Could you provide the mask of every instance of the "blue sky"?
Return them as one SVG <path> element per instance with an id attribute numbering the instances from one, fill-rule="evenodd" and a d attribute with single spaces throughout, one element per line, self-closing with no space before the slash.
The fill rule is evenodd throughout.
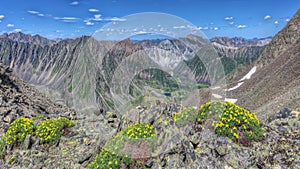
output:
<path id="1" fill-rule="evenodd" d="M 285 26 L 287 22 L 300 7 L 300 0 L 203 0 L 23 0 L 1 0 L 0 5 L 0 33 L 17 31 L 21 31 L 25 33 L 38 34 L 50 38 L 60 38 L 75 37 L 83 35 L 91 35 L 97 30 L 101 29 L 102 26 L 111 22 L 129 22 L 121 17 L 142 12 L 160 12 L 174 15 L 189 21 L 210 38 L 216 36 L 225 36 L 232 37 L 236 36 L 248 38 L 260 38 L 269 36 L 273 36 Z"/>

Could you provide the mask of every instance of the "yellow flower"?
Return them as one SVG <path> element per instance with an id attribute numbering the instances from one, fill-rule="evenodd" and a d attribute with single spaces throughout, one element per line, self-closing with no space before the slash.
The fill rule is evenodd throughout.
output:
<path id="1" fill-rule="evenodd" d="M 234 137 L 236 137 L 238 140 L 238 134 L 237 133 L 233 133 Z"/>

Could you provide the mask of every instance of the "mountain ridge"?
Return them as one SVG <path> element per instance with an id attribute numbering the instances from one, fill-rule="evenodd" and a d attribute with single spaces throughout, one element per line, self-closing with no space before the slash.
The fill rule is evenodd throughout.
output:
<path id="1" fill-rule="evenodd" d="M 192 58 L 194 50 L 202 46 L 205 42 L 201 39 L 191 36 L 177 40 L 164 40 L 157 42 L 146 41 L 134 42 L 128 39 L 117 43 L 111 42 L 98 42 L 94 39 L 88 36 L 83 36 L 79 38 L 61 40 L 57 42 L 48 42 L 48 45 L 40 45 L 40 41 L 35 42 L 34 40 L 29 41 L 28 39 L 34 39 L 32 36 L 19 33 L 12 34 L 0 37 L 0 60 L 6 65 L 11 67 L 14 74 L 26 81 L 35 85 L 52 89 L 57 90 L 62 93 L 62 97 L 70 103 L 70 98 L 73 96 L 72 91 L 76 91 L 80 93 L 86 98 L 82 92 L 84 85 L 77 89 L 72 83 L 77 84 L 72 80 L 74 74 L 75 66 L 79 66 L 79 70 L 84 68 L 78 63 L 84 52 L 93 57 L 97 56 L 94 61 L 88 61 L 89 65 L 98 62 L 99 65 L 90 66 L 95 72 L 98 66 L 101 69 L 94 79 L 81 79 L 83 83 L 93 83 L 100 80 L 99 86 L 94 89 L 98 93 L 96 97 L 100 105 L 107 107 L 112 102 L 109 98 L 111 97 L 109 91 L 110 89 L 108 81 L 112 76 L 110 72 L 114 72 L 120 62 L 125 58 L 138 51 L 145 50 L 155 60 L 164 67 L 172 68 L 183 59 L 180 53 L 184 53 L 185 60 Z M 236 49 L 230 49 L 219 48 L 213 45 L 224 63 L 226 73 L 232 71 L 237 65 L 244 64 L 249 64 L 253 62 L 264 48 L 264 46 L 258 46 L 254 47 L 245 45 Z M 200 83 L 210 84 L 209 78 L 205 72 L 204 65 L 199 64 L 195 65 L 187 63 L 191 68 L 196 80 Z M 169 58 L 168 52 L 175 54 L 173 58 Z M 18 42 L 23 36 L 25 40 Z M 252 40 L 249 44 L 253 44 Z M 189 46 L 183 44 L 189 44 Z M 152 47 L 155 47 L 153 51 Z M 84 58 L 80 62 L 85 60 Z"/>

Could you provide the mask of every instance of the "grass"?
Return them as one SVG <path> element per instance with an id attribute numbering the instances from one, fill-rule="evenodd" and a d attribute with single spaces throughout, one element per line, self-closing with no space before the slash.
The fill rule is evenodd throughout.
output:
<path id="1" fill-rule="evenodd" d="M 145 99 L 145 95 L 141 95 L 139 96 L 135 99 L 130 101 L 131 105 L 133 106 L 137 106 L 143 103 L 144 99 Z"/>
<path id="2" fill-rule="evenodd" d="M 6 152 L 5 151 L 6 141 L 4 136 L 0 136 L 0 159 L 4 159 Z"/>
<path id="3" fill-rule="evenodd" d="M 72 84 L 70 84 L 68 88 L 68 92 L 71 93 L 72 93 L 73 89 Z"/>

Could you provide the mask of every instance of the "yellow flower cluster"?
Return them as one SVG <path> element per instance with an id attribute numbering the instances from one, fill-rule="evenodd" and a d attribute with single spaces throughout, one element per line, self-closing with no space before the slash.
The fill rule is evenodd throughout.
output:
<path id="1" fill-rule="evenodd" d="M 68 118 L 62 117 L 58 117 L 60 118 L 49 119 L 43 120 L 37 127 L 36 135 L 39 137 L 40 137 L 41 141 L 44 142 L 50 143 L 55 141 L 60 138 L 64 131 L 63 130 L 64 128 L 73 126 L 74 124 L 74 122 L 67 119 Z"/>
<path id="2" fill-rule="evenodd" d="M 181 111 L 176 113 L 173 117 L 174 122 L 177 124 L 181 125 L 190 124 L 188 123 L 193 122 L 196 117 L 196 112 L 195 114 L 196 108 L 194 107 L 185 107 L 187 108 L 183 108 Z"/>
<path id="3" fill-rule="evenodd" d="M 147 138 L 154 137 L 156 135 L 155 132 L 154 126 L 153 126 L 148 123 L 137 123 L 135 124 L 130 126 L 124 130 L 122 132 L 123 135 L 127 135 L 128 137 L 137 139 L 142 138 Z"/>
<path id="4" fill-rule="evenodd" d="M 212 114 L 212 110 L 211 112 L 210 107 L 211 102 L 210 101 L 205 104 L 200 106 L 199 110 L 198 108 L 197 118 L 197 122 L 201 123 L 205 121 L 208 117 L 208 116 Z"/>
<path id="5" fill-rule="evenodd" d="M 24 117 L 16 119 L 13 123 L 12 123 L 7 131 L 4 136 L 6 140 L 6 144 L 15 144 L 23 142 L 27 135 L 29 134 L 33 134 L 34 130 L 35 130 L 35 126 L 32 120 L 31 120 L 27 118 L 22 118 Z"/>
<path id="6" fill-rule="evenodd" d="M 120 157 L 119 157 L 115 154 L 105 150 L 106 149 L 102 149 L 100 153 L 100 154 L 97 155 L 94 161 L 87 166 L 87 169 L 116 169 L 120 167 Z"/>
<path id="7" fill-rule="evenodd" d="M 131 125 L 126 128 L 110 139 L 106 144 L 101 151 L 96 157 L 94 161 L 88 165 L 87 169 L 111 169 L 109 168 L 115 169 L 119 168 L 121 165 L 130 166 L 130 165 L 137 166 L 138 162 L 136 159 L 131 159 L 130 156 L 130 152 L 124 151 L 124 146 L 126 142 L 132 144 L 139 144 L 139 140 L 137 139 L 146 139 L 149 143 L 150 147 L 151 145 L 151 140 L 155 135 L 156 137 L 154 126 L 153 126 L 148 123 L 138 123 Z"/>
<path id="8" fill-rule="evenodd" d="M 212 123 L 213 127 L 214 125 L 216 134 L 226 136 L 236 141 L 239 137 L 238 133 L 243 132 L 247 136 L 249 140 L 260 140 L 262 135 L 262 130 L 260 126 L 260 122 L 255 114 L 250 112 L 249 111 L 238 106 L 230 102 L 220 101 L 212 101 L 214 102 L 209 102 L 202 106 L 201 107 L 197 117 L 201 119 L 196 121 L 201 122 L 204 120 L 200 118 L 207 118 L 208 115 L 211 114 L 215 115 L 218 119 Z"/>

